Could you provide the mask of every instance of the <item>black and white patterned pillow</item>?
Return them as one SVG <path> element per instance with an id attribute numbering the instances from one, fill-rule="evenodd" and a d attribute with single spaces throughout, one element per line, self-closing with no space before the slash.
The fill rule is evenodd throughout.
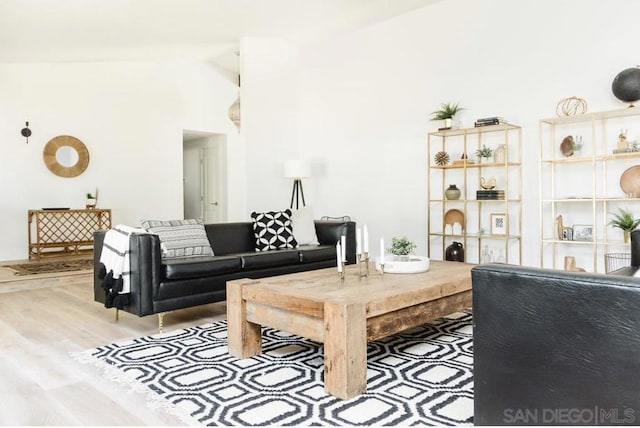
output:
<path id="1" fill-rule="evenodd" d="M 297 248 L 297 243 L 293 235 L 291 219 L 292 212 L 289 208 L 283 211 L 272 211 L 261 213 L 252 212 L 251 217 L 256 243 L 256 251 L 265 251 L 283 248 Z"/>
<path id="2" fill-rule="evenodd" d="M 157 234 L 160 238 L 163 259 L 205 256 L 210 256 L 214 254 L 204 228 L 202 218 L 196 219 L 174 220 L 165 221 L 163 220 L 141 220 L 142 227 L 150 233 Z"/>

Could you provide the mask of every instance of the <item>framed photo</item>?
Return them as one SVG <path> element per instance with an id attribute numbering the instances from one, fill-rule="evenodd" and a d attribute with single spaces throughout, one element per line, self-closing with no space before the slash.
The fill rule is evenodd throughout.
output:
<path id="1" fill-rule="evenodd" d="M 508 218 L 506 213 L 493 213 L 490 217 L 491 221 L 490 234 L 493 235 L 498 235 L 507 236 L 507 222 Z"/>
<path id="2" fill-rule="evenodd" d="M 573 240 L 578 241 L 593 241 L 593 225 L 573 225 Z"/>

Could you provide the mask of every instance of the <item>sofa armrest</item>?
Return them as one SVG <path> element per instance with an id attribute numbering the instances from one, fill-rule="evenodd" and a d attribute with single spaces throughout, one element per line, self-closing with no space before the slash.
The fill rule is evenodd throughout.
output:
<path id="1" fill-rule="evenodd" d="M 157 292 L 161 279 L 162 271 L 160 241 L 158 236 L 153 234 L 138 234 L 134 233 L 130 237 L 130 287 L 131 291 L 130 304 L 123 310 L 141 316 L 155 313 L 153 305 L 153 299 Z M 95 231 L 94 236 L 94 301 L 105 303 L 105 293 L 102 287 L 102 281 L 99 276 L 101 266 L 100 259 L 104 238 L 106 231 Z"/>
<path id="2" fill-rule="evenodd" d="M 356 240 L 355 236 L 356 228 L 356 223 L 352 221 L 327 221 L 315 220 L 316 233 L 318 240 L 321 245 L 335 245 L 341 238 L 344 234 L 346 236 L 347 246 L 347 263 L 356 263 Z"/>
<path id="3" fill-rule="evenodd" d="M 101 266 L 100 259 L 106 231 L 104 230 L 100 230 L 93 233 L 93 266 L 94 288 L 94 301 L 102 303 L 105 303 L 106 298 L 104 290 L 102 288 L 102 281 L 99 277 Z"/>

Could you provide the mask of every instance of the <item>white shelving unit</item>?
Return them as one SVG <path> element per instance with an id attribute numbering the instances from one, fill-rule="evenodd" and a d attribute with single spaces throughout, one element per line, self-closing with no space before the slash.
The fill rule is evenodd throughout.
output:
<path id="1" fill-rule="evenodd" d="M 620 186 L 621 175 L 629 168 L 640 163 L 640 151 L 624 153 L 614 153 L 618 148 L 618 137 L 621 132 L 626 132 L 627 142 L 630 148 L 634 140 L 640 140 L 640 108 L 628 108 L 618 110 L 598 112 L 566 117 L 545 118 L 539 121 L 540 151 L 540 253 L 541 267 L 563 269 L 566 256 L 575 257 L 576 266 L 590 272 L 605 272 L 605 254 L 629 252 L 629 244 L 623 243 L 623 231 L 607 226 L 613 212 L 621 208 L 630 210 L 636 217 L 640 217 L 640 194 L 627 196 Z M 583 149 L 569 157 L 564 156 L 560 149 L 561 142 L 568 136 L 581 136 Z M 570 239 L 558 229 L 557 216 L 562 216 L 563 227 L 571 228 L 574 235 L 576 230 L 591 230 L 591 236 L 582 232 L 580 240 Z"/>

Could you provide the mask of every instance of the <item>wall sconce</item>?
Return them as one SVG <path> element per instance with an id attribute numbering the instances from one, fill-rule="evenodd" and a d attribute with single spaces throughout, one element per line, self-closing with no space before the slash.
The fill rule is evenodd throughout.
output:
<path id="1" fill-rule="evenodd" d="M 21 130 L 21 135 L 25 137 L 26 138 L 26 142 L 28 145 L 28 139 L 30 135 L 31 137 L 32 132 L 29 128 L 29 121 L 25 122 L 26 127 Z"/>

